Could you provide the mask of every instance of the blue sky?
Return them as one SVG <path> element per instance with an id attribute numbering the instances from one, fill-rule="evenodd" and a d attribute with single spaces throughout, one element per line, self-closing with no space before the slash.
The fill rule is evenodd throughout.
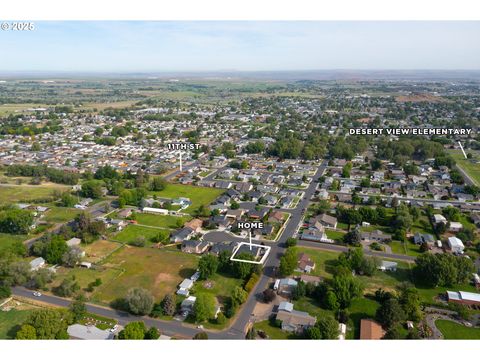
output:
<path id="1" fill-rule="evenodd" d="M 228 70 L 253 71 L 344 69 L 480 69 L 480 22 L 264 22 L 120 22 L 116 21 L 86 22 L 35 22 L 36 30 L 31 32 L 0 31 L 0 46 L 1 52 L 0 71 L 60 71 L 105 72 L 205 71 Z"/>

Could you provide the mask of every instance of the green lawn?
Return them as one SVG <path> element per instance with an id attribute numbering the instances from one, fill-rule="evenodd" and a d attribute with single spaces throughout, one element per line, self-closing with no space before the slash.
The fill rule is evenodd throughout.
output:
<path id="1" fill-rule="evenodd" d="M 88 287 L 89 284 L 97 279 L 101 279 L 102 284 L 107 284 L 116 279 L 122 272 L 120 269 L 112 268 L 107 268 L 89 269 L 77 267 L 72 269 L 70 268 L 61 267 L 57 271 L 55 279 L 50 285 L 50 290 L 59 285 L 64 279 L 69 277 L 74 276 L 76 281 L 78 282 L 82 290 Z M 88 297 L 89 293 L 84 292 Z"/>
<path id="2" fill-rule="evenodd" d="M 476 185 L 480 185 L 480 165 L 474 162 L 479 160 L 478 156 L 476 156 L 472 159 L 465 159 L 462 152 L 459 150 L 451 150 L 449 152 L 455 160 L 458 167 L 462 168 L 476 183 Z"/>
<path id="3" fill-rule="evenodd" d="M 396 261 L 398 265 L 397 271 L 393 272 L 385 272 L 377 271 L 372 277 L 362 276 L 358 276 L 358 278 L 364 285 L 366 292 L 372 292 L 381 287 L 385 289 L 393 289 L 398 283 L 409 280 L 409 264 L 404 262 Z M 332 252 L 309 248 L 302 247 L 298 247 L 298 253 L 307 253 L 316 264 L 315 269 L 310 273 L 324 278 L 331 278 L 337 264 L 337 260 L 340 253 L 336 252 Z"/>
<path id="4" fill-rule="evenodd" d="M 0 311 L 0 339 L 13 339 L 17 330 L 26 319 L 33 310 L 17 310 L 13 309 L 9 311 Z"/>
<path id="5" fill-rule="evenodd" d="M 187 208 L 184 212 L 191 214 L 195 212 L 201 205 L 207 206 L 208 205 L 224 192 L 224 190 L 211 188 L 193 186 L 189 185 L 173 184 L 168 184 L 164 190 L 155 192 L 153 191 L 149 194 L 156 195 L 159 197 L 172 199 L 174 198 L 185 197 L 191 199 L 192 205 Z"/>
<path id="6" fill-rule="evenodd" d="M 101 264 L 107 268 L 122 269 L 122 274 L 113 281 L 103 285 L 94 293 L 93 300 L 103 303 L 108 304 L 114 300 L 124 297 L 129 289 L 135 287 L 141 287 L 150 291 L 155 297 L 157 301 L 161 301 L 166 294 L 175 292 L 178 285 L 184 278 L 189 277 L 194 273 L 197 268 L 199 256 L 183 253 L 177 250 L 130 247 L 124 247 L 107 257 Z"/>
<path id="7" fill-rule="evenodd" d="M 242 287 L 243 283 L 243 280 L 228 276 L 217 273 L 207 280 L 201 281 L 197 281 L 192 289 L 192 293 L 197 294 L 206 293 L 211 294 L 216 297 L 220 304 L 225 302 L 226 298 L 230 297 L 232 293 L 234 288 L 238 286 Z"/>
<path id="8" fill-rule="evenodd" d="M 33 236 L 27 234 L 17 235 L 5 233 L 0 233 L 0 250 L 2 250 L 8 247 L 14 243 L 17 242 L 22 242 Z"/>
<path id="9" fill-rule="evenodd" d="M 437 327 L 441 332 L 444 336 L 445 339 L 465 340 L 466 339 L 476 339 L 476 340 L 480 339 L 480 328 L 473 328 L 467 327 L 451 321 L 445 320 L 437 320 L 435 323 Z"/>
<path id="10" fill-rule="evenodd" d="M 336 241 L 340 241 L 344 239 L 345 233 L 333 230 L 327 229 L 325 231 L 328 238 Z"/>
<path id="11" fill-rule="evenodd" d="M 139 213 L 135 215 L 135 218 L 139 224 L 175 229 L 182 227 L 185 222 L 191 219 L 190 217 L 182 217 L 166 215 L 162 215 L 148 214 Z"/>
<path id="12" fill-rule="evenodd" d="M 293 339 L 296 337 L 295 336 L 289 333 L 284 331 L 280 328 L 272 325 L 270 321 L 269 320 L 265 320 L 254 324 L 254 328 L 258 331 L 259 330 L 263 331 L 267 334 L 268 338 L 268 339 L 275 340 L 280 340 Z"/>
<path id="13" fill-rule="evenodd" d="M 71 187 L 60 185 L 40 185 L 36 186 L 24 185 L 16 186 L 12 185 L 10 186 L 0 186 L 0 204 L 11 204 L 17 202 L 29 202 L 35 200 L 41 200 L 45 199 L 45 202 L 49 202 L 52 198 L 52 194 L 55 189 L 65 191 Z"/>
<path id="14" fill-rule="evenodd" d="M 68 222 L 72 220 L 79 214 L 84 211 L 78 209 L 70 208 L 59 207 L 53 206 L 48 210 L 46 214 L 42 219 L 49 222 L 58 223 L 63 223 Z M 48 206 L 50 205 L 45 205 Z"/>
<path id="15" fill-rule="evenodd" d="M 152 242 L 148 240 L 160 233 L 165 232 L 169 232 L 168 230 L 158 229 L 141 226 L 135 225 L 129 225 L 120 232 L 116 234 L 112 237 L 112 240 L 122 242 L 127 244 L 136 239 L 142 237 L 146 240 L 146 246 L 151 246 Z"/>

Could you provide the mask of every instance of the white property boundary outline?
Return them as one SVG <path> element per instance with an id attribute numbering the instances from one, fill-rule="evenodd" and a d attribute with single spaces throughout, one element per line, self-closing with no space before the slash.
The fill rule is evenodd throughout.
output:
<path id="1" fill-rule="evenodd" d="M 271 248 L 270 246 L 260 245 L 254 244 L 247 242 L 241 242 L 237 244 L 239 245 L 236 249 L 232 254 L 231 258 L 229 259 L 232 261 L 242 262 L 246 263 L 257 264 L 263 265 L 263 264 L 267 258 L 270 252 Z M 262 248 L 267 249 L 265 253 L 262 258 L 258 261 L 240 259 L 236 259 L 234 258 L 237 253 L 241 247 L 243 245 L 251 247 L 258 247 Z"/>

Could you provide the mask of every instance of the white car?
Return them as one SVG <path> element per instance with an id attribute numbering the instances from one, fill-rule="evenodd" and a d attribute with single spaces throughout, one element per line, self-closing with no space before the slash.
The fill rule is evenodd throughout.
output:
<path id="1" fill-rule="evenodd" d="M 34 293 L 33 291 L 33 296 L 38 297 L 42 296 L 42 294 L 40 292 L 36 291 Z"/>
<path id="2" fill-rule="evenodd" d="M 118 329 L 118 325 L 117 324 L 113 326 L 110 330 L 111 333 L 113 333 Z"/>

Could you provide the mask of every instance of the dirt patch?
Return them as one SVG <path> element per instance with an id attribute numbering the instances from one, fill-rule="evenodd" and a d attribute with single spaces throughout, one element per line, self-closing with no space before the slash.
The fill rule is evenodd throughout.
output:
<path id="1" fill-rule="evenodd" d="M 155 282 L 155 286 L 165 282 L 170 282 L 174 280 L 174 276 L 168 273 L 159 273 L 156 277 Z"/>
<path id="2" fill-rule="evenodd" d="M 212 289 L 214 286 L 214 282 L 212 281 L 205 281 L 203 285 L 204 288 L 208 289 Z"/>

